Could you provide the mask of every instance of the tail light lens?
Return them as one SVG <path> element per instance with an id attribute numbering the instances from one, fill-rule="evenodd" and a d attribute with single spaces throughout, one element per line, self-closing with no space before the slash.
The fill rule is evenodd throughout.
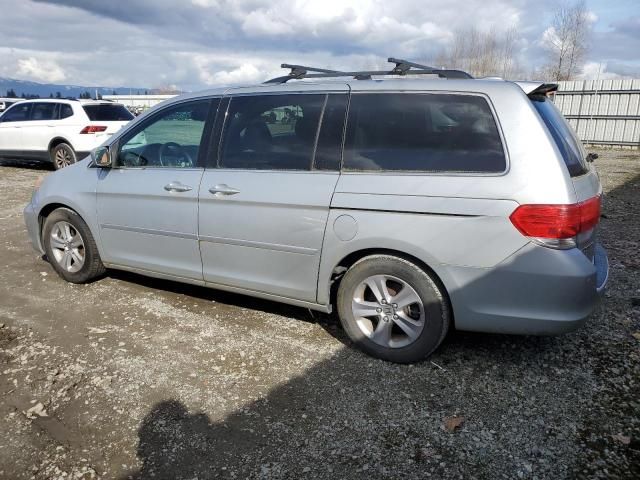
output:
<path id="1" fill-rule="evenodd" d="M 514 226 L 524 235 L 546 246 L 557 248 L 572 248 L 576 246 L 576 237 L 581 233 L 593 229 L 599 221 L 600 217 L 601 200 L 600 195 L 579 203 L 573 204 L 537 204 L 521 205 L 511 214 L 510 219 Z"/>
<path id="2" fill-rule="evenodd" d="M 80 134 L 92 134 L 106 131 L 107 127 L 105 126 L 90 125 L 85 127 L 80 131 Z"/>

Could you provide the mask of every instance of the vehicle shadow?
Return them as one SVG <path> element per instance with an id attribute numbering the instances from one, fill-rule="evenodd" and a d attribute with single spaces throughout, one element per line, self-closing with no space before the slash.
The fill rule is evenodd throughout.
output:
<path id="1" fill-rule="evenodd" d="M 246 308 L 272 314 L 286 316 L 297 320 L 314 323 L 318 321 L 323 322 L 333 321 L 334 316 L 303 308 L 241 294 L 162 279 L 153 278 L 130 272 L 115 270 L 108 270 L 106 276 L 113 279 L 130 283 L 156 290 L 161 290 L 168 293 L 185 295 L 195 298 L 228 306 Z"/>
<path id="2" fill-rule="evenodd" d="M 51 162 L 36 160 L 12 159 L 0 158 L 0 167 L 6 167 L 23 168 L 33 170 L 38 170 L 51 171 L 55 170 Z"/>

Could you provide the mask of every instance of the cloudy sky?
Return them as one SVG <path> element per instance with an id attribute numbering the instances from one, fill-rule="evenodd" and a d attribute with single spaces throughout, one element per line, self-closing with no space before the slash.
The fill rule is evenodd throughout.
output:
<path id="1" fill-rule="evenodd" d="M 0 0 L 2 19 L 0 31 L 0 76 L 34 81 L 88 85 L 157 87 L 172 86 L 184 90 L 195 90 L 222 84 L 257 82 L 282 73 L 278 66 L 283 62 L 309 64 L 331 68 L 356 68 L 382 67 L 388 55 L 429 62 L 450 43 L 455 31 L 473 25 L 481 29 L 516 27 L 521 37 L 518 43 L 518 59 L 529 71 L 544 62 L 541 40 L 550 23 L 557 0 L 151 0 Z M 584 75 L 593 79 L 601 71 L 600 77 L 632 76 L 640 79 L 640 0 L 586 0 L 594 30 Z"/>

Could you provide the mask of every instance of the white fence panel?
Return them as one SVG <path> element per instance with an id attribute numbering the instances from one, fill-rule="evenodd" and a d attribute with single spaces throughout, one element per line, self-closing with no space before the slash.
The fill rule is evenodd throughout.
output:
<path id="1" fill-rule="evenodd" d="M 576 131 L 583 142 L 589 144 L 630 147 L 635 148 L 640 148 L 640 79 L 626 79 L 624 80 L 592 80 L 559 82 L 559 89 L 555 96 L 555 103 Z"/>

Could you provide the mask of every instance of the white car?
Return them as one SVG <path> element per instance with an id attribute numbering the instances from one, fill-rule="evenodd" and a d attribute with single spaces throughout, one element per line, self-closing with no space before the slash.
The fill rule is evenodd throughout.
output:
<path id="1" fill-rule="evenodd" d="M 13 105 L 0 115 L 0 158 L 50 160 L 56 169 L 63 168 L 83 158 L 132 119 L 133 115 L 121 104 L 106 101 L 55 99 L 38 99 L 22 101 Z"/>

